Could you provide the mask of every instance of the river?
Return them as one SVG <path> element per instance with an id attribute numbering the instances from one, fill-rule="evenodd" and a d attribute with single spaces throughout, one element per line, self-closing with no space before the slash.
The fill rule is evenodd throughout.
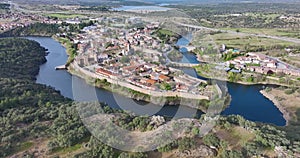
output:
<path id="1" fill-rule="evenodd" d="M 27 37 L 27 38 L 38 42 L 49 51 L 46 63 L 40 66 L 40 71 L 36 82 L 42 84 L 48 85 L 60 91 L 63 96 L 79 101 L 86 100 L 95 100 L 94 94 L 99 101 L 107 103 L 110 107 L 117 108 L 121 108 L 125 110 L 131 111 L 141 115 L 147 114 L 150 115 L 155 114 L 179 118 L 186 117 L 201 116 L 201 111 L 184 106 L 175 106 L 165 105 L 164 107 L 127 98 L 103 89 L 96 88 L 88 84 L 82 79 L 72 75 L 66 71 L 56 71 L 54 66 L 65 64 L 67 57 L 65 48 L 56 41 L 51 38 L 43 37 Z M 262 90 L 262 85 L 249 86 L 232 83 L 227 83 L 228 90 L 232 98 L 230 105 L 222 113 L 223 115 L 238 114 L 250 120 L 255 121 L 274 124 L 282 127 L 286 122 L 284 119 L 282 114 L 276 106 L 270 101 L 260 94 L 259 90 Z M 193 69 L 182 69 L 187 73 L 193 76 L 201 78 Z"/>
<path id="2" fill-rule="evenodd" d="M 178 62 L 185 63 L 199 63 L 199 62 L 196 57 L 193 53 L 188 52 L 187 48 L 183 47 L 178 50 L 182 53 L 183 56 L 181 60 Z M 192 40 L 192 35 L 190 34 L 186 34 L 188 35 L 184 36 L 177 41 L 176 45 L 179 46 L 185 46 L 189 45 L 191 38 Z"/>

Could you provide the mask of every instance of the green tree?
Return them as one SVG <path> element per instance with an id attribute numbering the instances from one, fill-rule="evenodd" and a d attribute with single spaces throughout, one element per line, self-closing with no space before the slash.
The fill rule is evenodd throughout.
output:
<path id="1" fill-rule="evenodd" d="M 212 134 L 208 134 L 204 136 L 203 139 L 204 144 L 210 146 L 219 147 L 220 145 L 220 140 L 216 135 Z"/>

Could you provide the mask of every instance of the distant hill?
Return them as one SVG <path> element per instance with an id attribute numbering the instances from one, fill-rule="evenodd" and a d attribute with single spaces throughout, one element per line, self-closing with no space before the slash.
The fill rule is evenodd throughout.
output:
<path id="1" fill-rule="evenodd" d="M 214 3 L 300 3 L 300 0 L 271 0 L 273 1 L 267 0 L 147 0 L 147 2 L 160 3 L 171 3 L 188 4 L 200 4 L 207 3 L 205 4 Z"/>
<path id="2" fill-rule="evenodd" d="M 124 5 L 140 5 L 159 4 L 185 4 L 189 5 L 198 4 L 206 4 L 213 3 L 211 4 L 220 3 L 300 3 L 300 0 L 271 0 L 273 1 L 267 0 L 12 0 L 13 2 L 34 3 L 39 3 L 60 4 L 84 4 L 99 5 L 103 4 L 110 5 L 117 5 L 115 4 Z"/>

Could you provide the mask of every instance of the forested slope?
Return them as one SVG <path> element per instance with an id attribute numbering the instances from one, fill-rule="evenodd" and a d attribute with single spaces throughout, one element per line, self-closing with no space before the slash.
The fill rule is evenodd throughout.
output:
<path id="1" fill-rule="evenodd" d="M 0 37 L 12 37 L 29 36 L 49 36 L 49 37 L 55 34 L 60 32 L 59 27 L 59 25 L 55 24 L 54 24 L 37 23 L 24 27 L 18 27 L 8 31 L 4 32 L 0 34 Z"/>

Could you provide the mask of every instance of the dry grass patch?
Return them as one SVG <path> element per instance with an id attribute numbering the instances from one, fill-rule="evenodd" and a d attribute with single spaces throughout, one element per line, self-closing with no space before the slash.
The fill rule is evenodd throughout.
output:
<path id="1" fill-rule="evenodd" d="M 242 148 L 246 143 L 254 139 L 255 138 L 255 134 L 251 133 L 245 129 L 241 127 L 235 127 L 229 130 L 221 129 L 216 132 L 217 136 L 222 140 L 224 140 L 228 143 L 228 147 L 232 149 L 236 149 L 238 150 Z"/>
<path id="2" fill-rule="evenodd" d="M 278 101 L 281 105 L 282 106 L 286 109 L 294 120 L 296 119 L 296 112 L 300 107 L 300 96 L 299 92 L 295 92 L 292 94 L 287 94 L 284 89 L 274 88 L 269 92 L 268 93 L 274 96 Z"/>

